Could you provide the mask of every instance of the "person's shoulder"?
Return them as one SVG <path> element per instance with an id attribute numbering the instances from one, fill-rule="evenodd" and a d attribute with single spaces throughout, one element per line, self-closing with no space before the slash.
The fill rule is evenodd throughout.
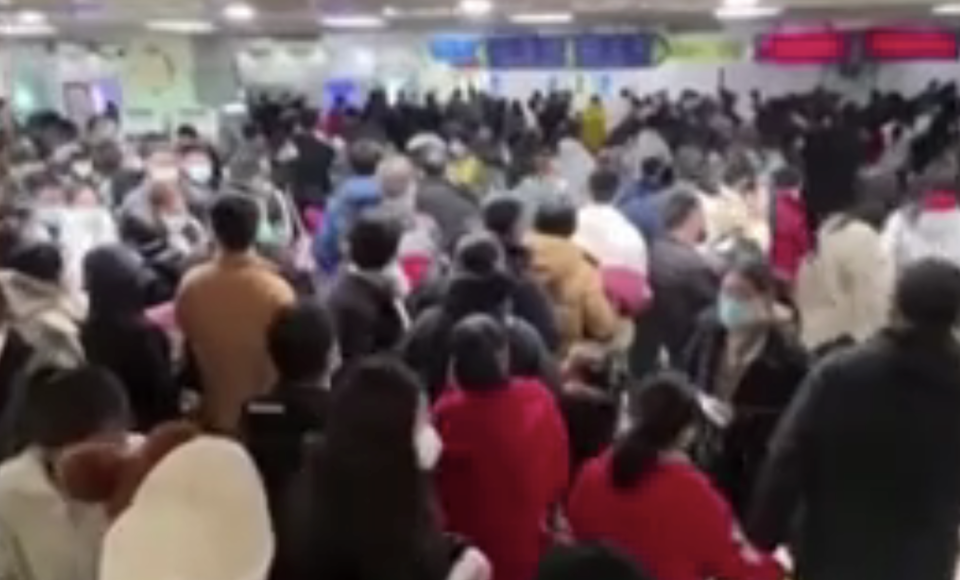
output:
<path id="1" fill-rule="evenodd" d="M 215 264 L 209 262 L 192 266 L 184 275 L 181 281 L 179 292 L 181 295 L 194 289 L 205 285 L 218 276 L 219 272 Z"/>

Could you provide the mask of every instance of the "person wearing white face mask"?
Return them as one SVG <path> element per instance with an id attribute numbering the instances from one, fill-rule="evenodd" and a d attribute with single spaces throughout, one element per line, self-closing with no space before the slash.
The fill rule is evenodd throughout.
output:
<path id="1" fill-rule="evenodd" d="M 733 420 L 723 434 L 722 451 L 706 459 L 715 480 L 738 512 L 743 514 L 759 468 L 765 456 L 768 441 L 780 417 L 792 400 L 808 370 L 807 357 L 791 328 L 791 317 L 777 301 L 776 282 L 771 268 L 761 256 L 744 255 L 737 257 L 724 278 L 714 314 L 702 319 L 688 347 L 688 355 L 682 366 L 699 389 L 732 408 Z"/>
<path id="2" fill-rule="evenodd" d="M 278 549 L 275 577 L 339 577 L 347 575 L 358 580 L 374 580 L 396 577 L 414 580 L 488 580 L 492 574 L 488 561 L 475 549 L 443 533 L 436 518 L 427 473 L 439 459 L 441 446 L 431 427 L 419 384 L 410 370 L 390 357 L 370 357 L 349 368 L 331 396 L 329 419 L 323 441 L 312 454 L 298 494 L 291 498 L 301 507 L 295 525 L 279 526 Z"/>

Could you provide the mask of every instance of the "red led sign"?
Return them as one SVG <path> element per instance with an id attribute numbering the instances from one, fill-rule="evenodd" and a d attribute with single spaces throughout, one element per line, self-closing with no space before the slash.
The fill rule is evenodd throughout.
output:
<path id="1" fill-rule="evenodd" d="M 827 31 L 813 32 L 774 33 L 758 37 L 755 54 L 758 61 L 787 64 L 826 63 L 838 62 L 844 58 L 846 51 L 846 44 L 844 36 L 839 33 Z"/>
<path id="2" fill-rule="evenodd" d="M 955 60 L 958 56 L 958 39 L 956 33 L 951 31 L 896 29 L 874 29 L 866 32 L 864 36 L 864 50 L 867 57 L 878 60 Z"/>

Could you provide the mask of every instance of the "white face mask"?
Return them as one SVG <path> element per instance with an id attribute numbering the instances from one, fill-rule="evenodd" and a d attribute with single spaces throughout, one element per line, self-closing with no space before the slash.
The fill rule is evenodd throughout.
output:
<path id="1" fill-rule="evenodd" d="M 73 162 L 72 171 L 76 177 L 84 179 L 89 177 L 93 174 L 94 170 L 92 162 L 87 160 L 82 161 Z"/>
<path id="2" fill-rule="evenodd" d="M 206 185 L 211 181 L 213 174 L 213 169 L 211 165 L 205 163 L 189 164 L 183 169 L 188 178 L 195 183 Z"/>
<path id="3" fill-rule="evenodd" d="M 421 470 L 429 472 L 435 468 L 442 454 L 443 448 L 443 443 L 436 429 L 431 424 L 427 424 L 418 428 L 414 438 L 414 446 L 417 457 L 418 465 Z"/>

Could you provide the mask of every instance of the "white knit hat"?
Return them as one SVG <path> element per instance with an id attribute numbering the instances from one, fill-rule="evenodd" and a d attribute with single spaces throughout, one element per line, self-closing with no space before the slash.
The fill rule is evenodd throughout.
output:
<path id="1" fill-rule="evenodd" d="M 130 506 L 113 524 L 106 536 L 101 557 L 100 580 L 262 580 L 266 577 L 274 552 L 274 540 L 264 489 L 256 468 L 242 447 L 227 439 L 203 436 L 195 439 L 171 451 L 148 475 L 134 497 Z"/>

